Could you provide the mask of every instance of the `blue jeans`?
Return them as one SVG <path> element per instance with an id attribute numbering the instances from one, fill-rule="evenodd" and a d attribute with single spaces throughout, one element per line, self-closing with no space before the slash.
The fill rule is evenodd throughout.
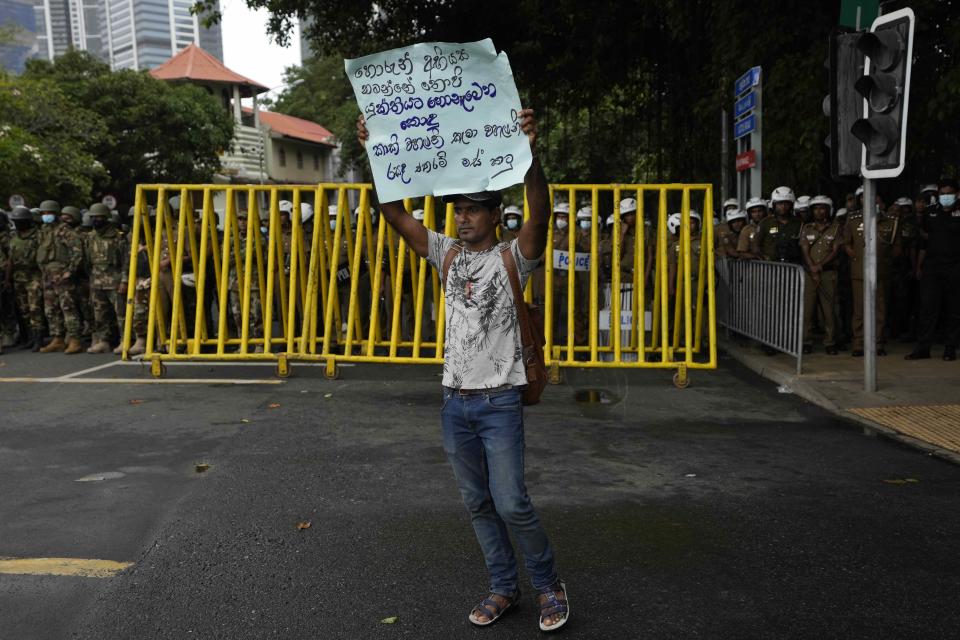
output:
<path id="1" fill-rule="evenodd" d="M 557 581 L 553 549 L 540 523 L 526 490 L 524 479 L 524 430 L 520 389 L 501 390 L 486 394 L 461 396 L 455 391 L 445 387 L 441 412 L 444 450 L 452 466 L 464 503 L 467 508 L 490 575 L 490 592 L 511 597 L 518 589 L 518 567 L 508 531 L 512 532 L 523 554 L 529 576 L 536 591 L 545 590 Z"/>

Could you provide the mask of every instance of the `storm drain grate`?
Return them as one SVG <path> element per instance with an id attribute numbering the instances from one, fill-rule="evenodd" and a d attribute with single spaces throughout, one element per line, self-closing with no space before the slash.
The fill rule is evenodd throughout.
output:
<path id="1" fill-rule="evenodd" d="M 898 432 L 955 452 L 960 453 L 960 405 L 956 404 L 943 405 L 903 406 L 856 408 L 849 409 L 850 412 L 895 430 Z"/>

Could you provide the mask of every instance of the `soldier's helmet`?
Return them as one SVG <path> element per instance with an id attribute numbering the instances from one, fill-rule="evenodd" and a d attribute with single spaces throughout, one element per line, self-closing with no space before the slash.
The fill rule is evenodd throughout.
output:
<path id="1" fill-rule="evenodd" d="M 111 213 L 110 208 L 101 203 L 94 203 L 90 208 L 88 212 L 91 218 L 94 217 L 102 217 L 111 218 Z"/>
<path id="2" fill-rule="evenodd" d="M 61 210 L 61 215 L 69 215 L 74 222 L 78 223 L 82 223 L 82 215 L 80 210 L 76 207 L 67 205 L 69 206 L 64 206 Z"/>
<path id="3" fill-rule="evenodd" d="M 24 206 L 16 206 L 11 212 L 9 216 L 11 220 L 16 221 L 22 221 L 33 220 L 33 215 L 30 209 Z"/>
<path id="4" fill-rule="evenodd" d="M 61 209 L 59 203 L 53 200 L 46 200 L 40 203 L 39 208 L 41 212 L 50 213 L 60 213 Z"/>

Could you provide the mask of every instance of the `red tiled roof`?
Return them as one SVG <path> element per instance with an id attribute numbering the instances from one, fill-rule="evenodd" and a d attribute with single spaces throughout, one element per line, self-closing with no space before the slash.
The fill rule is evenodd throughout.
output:
<path id="1" fill-rule="evenodd" d="M 334 135 L 322 125 L 311 121 L 280 113 L 260 110 L 259 116 L 262 123 L 270 127 L 273 131 L 285 136 L 310 142 L 332 146 L 336 145 Z M 252 109 L 244 107 L 245 113 L 252 113 Z"/>
<path id="2" fill-rule="evenodd" d="M 248 96 L 268 91 L 267 87 L 257 82 L 230 70 L 213 56 L 194 44 L 190 44 L 164 63 L 148 72 L 155 78 L 162 80 L 192 80 L 218 82 L 238 84 L 247 89 L 243 94 Z"/>

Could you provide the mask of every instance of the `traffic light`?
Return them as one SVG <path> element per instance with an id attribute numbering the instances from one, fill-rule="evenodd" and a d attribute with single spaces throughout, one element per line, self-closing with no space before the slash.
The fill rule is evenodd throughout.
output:
<path id="1" fill-rule="evenodd" d="M 912 9 L 905 8 L 880 17 L 874 21 L 871 32 L 859 35 L 856 46 L 867 58 L 863 76 L 856 80 L 854 87 L 863 98 L 863 116 L 853 124 L 851 131 L 863 144 L 861 172 L 865 178 L 882 178 L 899 176 L 904 167 L 914 24 L 915 18 Z"/>
<path id="2" fill-rule="evenodd" d="M 863 76 L 864 62 L 864 55 L 856 46 L 862 34 L 856 33 L 834 33 L 830 39 L 830 53 L 827 65 L 830 73 L 830 94 L 825 98 L 823 107 L 825 115 L 830 118 L 830 133 L 826 141 L 830 151 L 831 172 L 834 179 L 838 181 L 845 177 L 856 177 L 860 175 L 861 165 L 862 143 L 850 132 L 854 122 L 862 116 L 863 99 L 853 85 Z"/>

